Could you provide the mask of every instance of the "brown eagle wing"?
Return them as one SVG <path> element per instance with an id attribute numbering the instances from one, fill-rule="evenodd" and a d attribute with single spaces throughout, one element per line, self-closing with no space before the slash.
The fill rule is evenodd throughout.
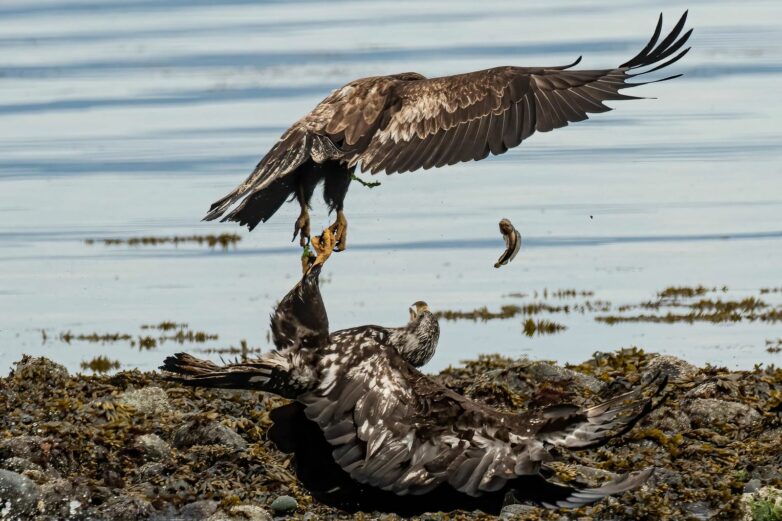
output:
<path id="1" fill-rule="evenodd" d="M 610 100 L 639 99 L 619 93 L 621 89 L 645 84 L 627 82 L 632 77 L 667 66 L 684 56 L 689 48 L 668 59 L 683 47 L 692 31 L 681 34 L 687 15 L 686 11 L 669 35 L 658 43 L 662 24 L 661 15 L 652 39 L 638 55 L 617 68 L 598 70 L 566 70 L 578 63 L 580 59 L 568 66 L 545 68 L 500 67 L 459 75 L 414 81 L 396 82 L 391 85 L 393 103 L 386 104 L 385 115 L 370 114 L 379 120 L 386 117 L 364 151 L 353 158 L 352 165 L 361 162 L 362 171 L 394 173 L 411 171 L 482 159 L 491 154 L 498 155 L 516 146 L 535 132 L 546 132 L 587 118 L 588 114 L 612 110 L 602 102 Z M 629 71 L 652 66 L 653 68 L 635 74 Z"/>
<path id="2" fill-rule="evenodd" d="M 323 359 L 329 361 L 318 388 L 297 398 L 305 407 L 305 415 L 319 426 L 332 450 L 334 461 L 356 481 L 399 494 L 424 494 L 445 483 L 465 494 L 476 496 L 500 490 L 510 481 L 520 476 L 537 474 L 541 466 L 551 459 L 547 447 L 554 445 L 577 449 L 596 446 L 629 430 L 652 407 L 652 396 L 658 395 L 666 381 L 656 376 L 646 385 L 600 404 L 585 409 L 564 405 L 518 415 L 501 412 L 468 399 L 440 385 L 408 364 L 395 349 L 376 343 L 373 337 L 351 330 L 332 334 L 333 353 L 325 353 Z M 612 492 L 609 487 L 590 500 Z"/>
<path id="3" fill-rule="evenodd" d="M 501 489 L 507 481 L 521 475 L 536 474 L 541 463 L 551 458 L 541 442 L 532 437 L 512 435 L 504 424 L 512 421 L 512 417 L 481 406 L 437 384 L 405 362 L 394 349 L 369 341 L 346 337 L 342 339 L 334 334 L 332 342 L 351 342 L 352 347 L 360 344 L 360 352 L 353 353 L 357 362 L 342 373 L 337 365 L 327 371 L 318 389 L 298 398 L 305 406 L 305 415 L 320 427 L 327 441 L 332 445 L 334 460 L 356 481 L 399 494 L 423 494 L 446 482 L 461 492 L 474 496 Z M 335 364 L 344 349 L 339 347 L 334 356 Z"/>

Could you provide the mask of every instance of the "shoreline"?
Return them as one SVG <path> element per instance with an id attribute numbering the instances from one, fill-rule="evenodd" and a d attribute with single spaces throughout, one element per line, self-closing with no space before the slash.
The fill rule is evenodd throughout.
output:
<path id="1" fill-rule="evenodd" d="M 69 375 L 65 368 L 47 359 L 24 357 L 0 385 L 0 519 L 199 519 L 210 520 L 269 519 L 280 514 L 297 519 L 354 519 L 352 515 L 316 503 L 296 482 L 287 457 L 266 440 L 269 410 L 287 401 L 264 393 L 188 388 L 164 380 L 158 372 L 123 371 L 109 376 Z M 648 483 L 639 489 L 575 511 L 551 511 L 523 504 L 506 507 L 502 516 L 509 519 L 573 519 L 586 516 L 594 520 L 625 519 L 778 519 L 758 515 L 782 511 L 782 452 L 782 370 L 772 366 L 746 371 L 731 371 L 714 367 L 699 368 L 674 357 L 649 354 L 635 348 L 597 355 L 581 364 L 564 366 L 536 360 L 483 356 L 434 375 L 441 383 L 472 398 L 511 412 L 565 402 L 581 405 L 593 403 L 634 386 L 646 372 L 662 371 L 669 379 L 667 400 L 625 435 L 596 450 L 563 453 L 555 468 L 558 480 L 592 487 L 618 473 L 653 466 L 658 468 Z M 480 513 L 427 514 L 420 519 L 495 519 Z M 364 519 L 399 519 L 393 514 L 366 513 Z"/>

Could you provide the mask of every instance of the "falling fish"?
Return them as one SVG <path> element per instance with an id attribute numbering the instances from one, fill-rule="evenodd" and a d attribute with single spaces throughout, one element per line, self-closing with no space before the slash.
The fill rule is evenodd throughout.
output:
<path id="1" fill-rule="evenodd" d="M 505 241 L 506 249 L 494 265 L 495 269 L 507 264 L 514 259 L 520 248 L 522 240 L 519 232 L 508 219 L 502 219 L 499 223 L 499 227 Z"/>

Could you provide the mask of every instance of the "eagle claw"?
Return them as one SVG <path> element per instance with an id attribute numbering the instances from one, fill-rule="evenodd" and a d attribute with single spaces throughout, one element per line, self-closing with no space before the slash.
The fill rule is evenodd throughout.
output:
<path id="1" fill-rule="evenodd" d="M 310 269 L 315 266 L 324 264 L 334 250 L 336 243 L 336 239 L 334 234 L 330 228 L 326 228 L 320 236 L 311 237 L 311 244 L 316 254 L 314 261 L 312 261 Z"/>
<path id="2" fill-rule="evenodd" d="M 348 223 L 343 211 L 338 209 L 335 222 L 327 228 L 334 234 L 335 244 L 335 251 L 344 251 L 346 248 Z"/>
<path id="3" fill-rule="evenodd" d="M 300 246 L 305 247 L 310 241 L 310 236 L 311 232 L 310 225 L 310 221 L 308 213 L 304 208 L 295 223 L 293 235 L 291 243 L 295 240 L 297 235 L 300 235 Z"/>

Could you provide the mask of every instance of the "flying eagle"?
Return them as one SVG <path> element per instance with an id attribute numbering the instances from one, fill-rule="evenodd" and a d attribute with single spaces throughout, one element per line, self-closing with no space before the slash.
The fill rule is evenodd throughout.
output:
<path id="1" fill-rule="evenodd" d="M 330 210 L 338 212 L 332 230 L 337 234 L 337 251 L 346 249 L 347 220 L 344 214 L 344 200 L 356 166 L 373 174 L 384 171 L 388 174 L 440 167 L 500 154 L 518 145 L 535 132 L 545 132 L 588 118 L 588 114 L 611 110 L 603 101 L 640 98 L 619 93 L 623 89 L 651 82 L 628 82 L 631 78 L 666 67 L 683 57 L 690 48 L 681 50 L 693 30 L 681 34 L 687 17 L 686 11 L 669 35 L 661 41 L 662 14 L 649 43 L 634 57 L 616 68 L 595 70 L 570 70 L 581 58 L 569 65 L 549 67 L 526 67 L 504 66 L 459 75 L 431 78 L 412 72 L 358 79 L 334 91 L 286 131 L 244 182 L 211 206 L 204 220 L 235 221 L 252 229 L 269 219 L 290 196 L 297 199 L 302 211 L 295 223 L 293 238 L 299 233 L 302 247 L 310 236 L 309 204 L 317 183 L 324 181 L 324 199 Z"/>
<path id="2" fill-rule="evenodd" d="M 316 499 L 347 511 L 388 511 L 408 515 L 427 511 L 465 509 L 497 514 L 509 497 L 531 500 L 550 507 L 578 507 L 641 485 L 651 475 L 652 469 L 624 475 L 598 488 L 579 489 L 550 482 L 544 476 L 554 448 L 583 449 L 598 446 L 629 429 L 653 407 L 653 399 L 665 384 L 665 379 L 654 377 L 648 384 L 589 408 L 559 405 L 520 414 L 502 412 L 473 401 L 435 382 L 416 368 L 430 359 L 438 338 L 434 317 L 425 310 L 404 328 L 390 329 L 377 326 L 364 326 L 329 333 L 328 320 L 317 282 L 325 250 L 272 314 L 272 335 L 278 350 L 251 361 L 221 366 L 181 353 L 166 359 L 161 369 L 177 374 L 173 377 L 186 385 L 268 391 L 295 400 L 269 413 L 274 423 L 268 436 L 282 450 L 293 454 L 297 476 Z M 326 257 L 337 241 L 327 228 L 323 245 L 313 239 L 315 247 L 327 246 Z"/>

